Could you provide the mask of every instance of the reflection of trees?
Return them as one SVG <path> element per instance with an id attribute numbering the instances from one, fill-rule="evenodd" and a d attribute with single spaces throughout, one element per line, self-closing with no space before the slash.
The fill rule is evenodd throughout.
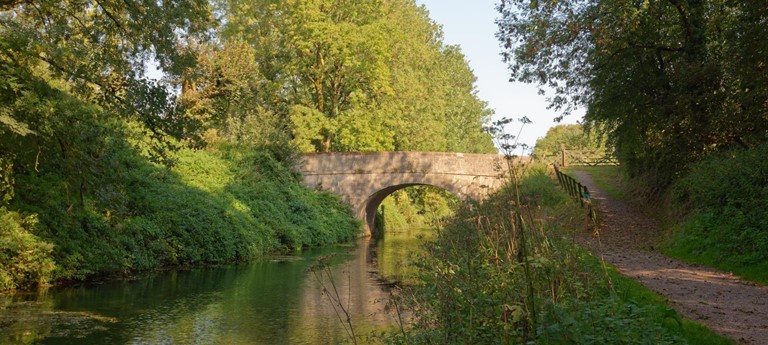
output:
<path id="1" fill-rule="evenodd" d="M 274 340 L 295 321 L 291 319 L 291 309 L 295 309 L 302 292 L 301 287 L 306 276 L 307 263 L 303 261 L 281 263 L 267 262 L 240 265 L 223 268 L 198 269 L 186 271 L 177 271 L 154 275 L 132 282 L 115 282 L 99 286 L 83 287 L 63 291 L 55 297 L 56 310 L 85 310 L 119 319 L 119 323 L 109 326 L 107 330 L 96 330 L 85 338 L 78 340 L 84 343 L 129 343 L 133 342 L 164 343 L 187 343 L 206 340 L 210 343 L 258 343 Z"/>
<path id="2" fill-rule="evenodd" d="M 370 240 L 364 240 L 350 252 L 351 256 L 343 262 L 331 266 L 330 274 L 337 289 L 339 299 L 347 310 L 352 316 L 352 323 L 358 336 L 364 336 L 377 328 L 389 326 L 393 323 L 384 309 L 389 295 L 378 283 L 369 263 L 370 254 L 369 249 L 371 244 Z M 341 341 L 347 337 L 344 326 L 339 320 L 333 306 L 323 294 L 320 282 L 316 279 L 308 279 L 305 283 L 305 290 L 302 303 L 302 319 L 298 322 L 293 324 L 291 340 L 318 338 L 321 334 L 325 338 L 320 343 Z M 326 286 L 330 284 L 328 275 L 318 275 Z"/>
<path id="3" fill-rule="evenodd" d="M 395 280 L 408 282 L 414 276 L 415 271 L 411 265 L 415 256 L 421 253 L 421 244 L 424 240 L 428 240 L 435 237 L 435 230 L 428 228 L 410 228 L 397 231 L 385 231 L 381 239 L 376 242 L 376 265 L 379 275 L 385 280 Z"/>
<path id="4" fill-rule="evenodd" d="M 69 311 L 63 311 L 55 309 L 55 302 L 52 295 L 44 290 L 34 293 L 0 296 L 0 344 L 36 344 L 47 338 L 81 338 L 97 329 L 102 329 L 117 322 L 116 318 L 107 317 L 91 312 Z"/>
<path id="5" fill-rule="evenodd" d="M 366 240 L 353 249 L 330 249 L 309 251 L 299 258 L 277 262 L 264 262 L 219 268 L 199 269 L 154 274 L 134 281 L 110 282 L 99 285 L 70 288 L 33 298 L 14 314 L 8 314 L 10 299 L 0 300 L 0 321 L 4 327 L 0 336 L 0 344 L 34 343 L 46 338 L 45 343 L 67 344 L 72 343 L 191 343 L 236 344 L 309 342 L 331 343 L 345 340 L 347 336 L 318 282 L 307 270 L 315 256 L 333 251 L 346 253 L 335 256 L 340 259 L 331 266 L 331 272 L 341 299 L 352 315 L 352 322 L 358 335 L 366 336 L 376 329 L 393 325 L 393 320 L 385 311 L 389 293 L 382 286 L 370 263 L 372 252 L 387 266 L 397 257 L 405 257 L 409 247 L 414 248 L 419 240 L 405 233 L 388 233 L 386 240 L 379 240 L 374 246 Z M 5 326 L 8 316 L 21 321 Z"/>

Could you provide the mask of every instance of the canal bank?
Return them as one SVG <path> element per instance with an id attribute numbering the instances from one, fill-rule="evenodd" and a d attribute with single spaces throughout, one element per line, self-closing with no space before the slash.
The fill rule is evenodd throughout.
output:
<path id="1" fill-rule="evenodd" d="M 344 322 L 340 321 L 339 312 L 329 298 L 338 298 L 351 316 L 351 320 L 359 339 L 395 326 L 395 317 L 387 309 L 392 281 L 400 279 L 407 273 L 407 264 L 402 260 L 417 251 L 423 238 L 432 236 L 432 230 L 389 231 L 379 240 L 361 239 L 349 244 L 305 250 L 296 255 L 278 256 L 256 262 L 225 266 L 150 273 L 133 280 L 111 281 L 73 287 L 52 288 L 44 292 L 19 294 L 0 297 L 0 344 L 166 344 L 195 343 L 218 344 L 328 344 L 345 343 L 350 339 Z M 314 274 L 310 269 L 322 257 L 329 265 L 328 274 Z M 329 289 L 332 277 L 335 289 Z"/>

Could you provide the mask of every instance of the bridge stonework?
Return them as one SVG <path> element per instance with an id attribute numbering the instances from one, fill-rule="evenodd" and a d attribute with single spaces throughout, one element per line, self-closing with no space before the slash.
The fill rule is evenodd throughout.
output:
<path id="1" fill-rule="evenodd" d="M 503 185 L 504 156 L 492 154 L 436 153 L 432 152 L 373 152 L 371 153 L 322 153 L 304 155 L 298 166 L 304 177 L 305 184 L 312 188 L 323 189 L 341 196 L 343 200 L 351 205 L 358 218 L 364 222 L 366 235 L 370 235 L 378 206 L 389 194 L 406 187 L 420 185 L 431 185 L 445 189 L 461 199 L 472 199 L 481 200 Z"/>

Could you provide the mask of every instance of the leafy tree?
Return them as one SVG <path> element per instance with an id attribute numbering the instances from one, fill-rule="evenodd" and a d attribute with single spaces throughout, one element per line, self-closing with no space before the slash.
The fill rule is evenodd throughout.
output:
<path id="1" fill-rule="evenodd" d="M 544 137 L 538 139 L 534 151 L 535 155 L 542 157 L 560 154 L 562 151 L 561 144 L 567 149 L 576 150 L 605 150 L 604 144 L 597 138 L 595 133 L 586 133 L 582 125 L 576 124 L 570 124 L 566 125 L 562 124 L 550 128 Z"/>
<path id="2" fill-rule="evenodd" d="M 302 128 L 297 138 L 298 142 L 308 142 L 319 152 L 330 152 L 334 137 L 344 117 L 350 116 L 349 111 L 356 108 L 365 108 L 368 103 L 386 92 L 384 79 L 386 75 L 383 50 L 385 37 L 377 33 L 376 21 L 383 15 L 378 2 L 336 1 L 319 0 L 307 1 L 290 0 L 278 2 L 266 1 L 230 1 L 225 37 L 241 37 L 257 48 L 257 60 L 264 63 L 261 67 L 263 74 L 276 86 L 274 97 L 287 103 L 289 107 L 299 104 L 303 109 L 291 109 L 292 115 L 298 117 L 309 116 L 308 120 L 297 120 L 296 123 L 311 123 L 317 127 L 305 135 L 308 128 Z M 328 121 L 315 122 L 312 114 L 322 114 Z"/>
<path id="3" fill-rule="evenodd" d="M 17 1 L 5 2 L 0 13 L 0 41 L 3 47 L 2 59 L 8 73 L 10 69 L 18 70 L 17 77 L 4 83 L 7 90 L 24 84 L 23 73 L 51 79 L 67 80 L 69 91 L 76 96 L 122 114 L 136 117 L 155 127 L 169 129 L 173 113 L 169 113 L 173 100 L 163 88 L 147 81 L 144 76 L 149 62 L 155 61 L 168 73 L 178 73 L 190 58 L 183 42 L 194 37 L 203 37 L 212 25 L 211 13 L 208 2 L 201 0 L 172 1 L 168 2 L 145 1 L 130 3 L 111 1 L 62 1 L 48 0 L 35 2 Z M 8 126 L 8 115 L 4 114 L 2 123 Z M 15 122 L 26 123 L 15 116 Z"/>
<path id="4" fill-rule="evenodd" d="M 182 75 L 182 84 L 181 102 L 189 117 L 198 121 L 200 134 L 206 143 L 211 144 L 222 142 L 237 144 L 247 143 L 250 147 L 268 147 L 276 151 L 281 151 L 284 158 L 292 148 L 288 143 L 288 123 L 276 113 L 276 109 L 271 109 L 266 101 L 269 97 L 268 81 L 259 72 L 259 63 L 255 58 L 255 49 L 242 40 L 231 40 L 220 45 L 208 44 L 197 47 L 197 60 L 194 68 L 188 68 Z"/>
<path id="5" fill-rule="evenodd" d="M 223 32 L 225 40 L 243 40 L 253 47 L 260 74 L 265 78 L 265 102 L 275 114 L 286 119 L 293 129 L 294 142 L 304 151 L 374 151 L 378 150 L 473 151 L 492 151 L 491 139 L 480 131 L 489 114 L 485 104 L 477 99 L 474 87 L 474 78 L 458 48 L 444 46 L 438 26 L 430 20 L 425 9 L 408 0 L 370 1 L 366 2 L 318 0 L 310 1 L 231 1 L 225 2 L 227 24 Z"/>
<path id="6" fill-rule="evenodd" d="M 587 106 L 586 124 L 604 126 L 620 158 L 633 176 L 642 176 L 663 189 L 684 170 L 689 162 L 696 161 L 714 152 L 737 146 L 752 147 L 765 139 L 768 122 L 764 121 L 766 87 L 764 60 L 766 43 L 754 41 L 765 29 L 760 26 L 767 16 L 764 7 L 752 3 L 711 0 L 617 2 L 612 1 L 534 1 L 504 0 L 498 7 L 500 13 L 498 37 L 505 47 L 503 54 L 515 79 L 547 86 L 554 90 L 550 105 L 567 113 L 576 106 Z"/>

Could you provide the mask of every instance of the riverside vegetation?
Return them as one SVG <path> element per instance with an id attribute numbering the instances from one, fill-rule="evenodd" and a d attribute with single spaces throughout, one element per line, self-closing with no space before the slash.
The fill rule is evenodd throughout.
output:
<path id="1" fill-rule="evenodd" d="M 328 244 L 352 240 L 359 231 L 359 224 L 352 216 L 349 208 L 338 197 L 306 189 L 291 171 L 278 161 L 270 151 L 256 148 L 230 147 L 214 151 L 182 150 L 173 155 L 177 162 L 171 169 L 145 161 L 129 147 L 104 147 L 104 154 L 113 157 L 107 173 L 96 177 L 97 186 L 92 194 L 87 193 L 72 207 L 64 203 L 72 192 L 67 187 L 65 174 L 48 173 L 43 176 L 17 176 L 13 211 L 4 207 L 0 211 L 0 244 L 4 249 L 1 254 L 0 287 L 6 289 L 25 287 L 57 280 L 79 280 L 105 274 L 130 272 L 168 266 L 224 263 L 257 258 L 270 251 Z"/>
<path id="2" fill-rule="evenodd" d="M 46 0 L 33 2 L 7 1 L 0 5 L 0 291 L 28 287 L 60 281 L 79 280 L 169 266 L 220 263 L 256 258 L 269 251 L 299 248 L 349 240 L 360 230 L 348 208 L 335 197 L 300 186 L 300 177 L 289 171 L 299 154 L 306 152 L 414 150 L 419 151 L 494 152 L 492 140 L 481 128 L 492 113 L 477 96 L 474 76 L 459 48 L 444 43 L 439 25 L 430 20 L 426 9 L 411 0 L 364 1 L 294 0 L 285 1 L 189 0 L 132 3 Z M 388 205 L 388 215 L 411 221 L 423 219 L 427 205 L 439 205 L 441 217 L 449 201 L 436 191 L 423 189 L 401 194 Z"/>
<path id="3" fill-rule="evenodd" d="M 768 223 L 764 206 L 768 200 L 768 167 L 765 160 L 768 137 L 768 54 L 768 41 L 759 39 L 768 35 L 768 7 L 754 2 L 714 0 L 678 1 L 637 1 L 633 2 L 556 0 L 531 1 L 503 0 L 498 7 L 500 13 L 498 38 L 504 46 L 503 57 L 509 63 L 512 77 L 517 80 L 547 86 L 551 106 L 566 115 L 579 106 L 587 110 L 582 123 L 595 134 L 607 139 L 607 144 L 616 154 L 628 183 L 642 202 L 652 205 L 664 204 L 673 214 L 662 214 L 672 235 L 664 249 L 667 254 L 721 268 L 762 283 L 768 282 Z"/>
<path id="4" fill-rule="evenodd" d="M 437 240 L 426 244 L 426 253 L 417 259 L 419 283 L 404 289 L 399 304 L 408 306 L 413 318 L 411 327 L 386 337 L 387 341 L 400 344 L 462 344 L 466 343 L 501 344 L 732 344 L 730 340 L 718 336 L 702 326 L 682 319 L 661 298 L 635 282 L 622 277 L 598 258 L 576 245 L 573 232 L 588 230 L 594 225 L 586 218 L 585 210 L 558 188 L 543 166 L 534 166 L 525 171 L 519 170 L 516 181 L 481 204 L 466 205 L 459 210 L 455 218 L 440 229 Z"/>
<path id="5" fill-rule="evenodd" d="M 686 261 L 699 263 L 738 275 L 745 279 L 768 285 L 768 234 L 765 229 L 768 219 L 763 206 L 768 197 L 766 186 L 766 172 L 768 168 L 763 158 L 768 152 L 768 146 L 763 145 L 751 150 L 737 149 L 717 154 L 693 165 L 690 170 L 661 195 L 652 196 L 644 184 L 627 177 L 623 171 L 614 167 L 582 168 L 590 172 L 598 184 L 614 198 L 631 199 L 635 202 L 644 205 L 651 215 L 659 220 L 666 232 L 659 249 L 666 254 Z"/>

